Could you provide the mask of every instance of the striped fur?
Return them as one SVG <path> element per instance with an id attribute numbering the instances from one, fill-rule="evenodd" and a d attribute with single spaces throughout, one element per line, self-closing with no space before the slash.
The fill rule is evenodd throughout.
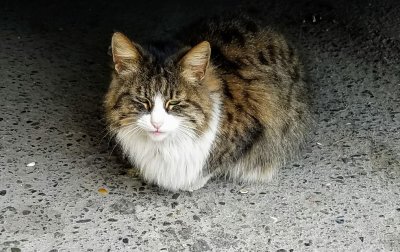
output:
<path id="1" fill-rule="evenodd" d="M 112 43 L 114 67 L 113 79 L 105 99 L 105 111 L 109 129 L 117 138 L 127 156 L 140 171 L 144 179 L 170 190 L 194 190 L 202 187 L 211 176 L 224 176 L 235 180 L 252 182 L 268 180 L 276 170 L 298 154 L 304 144 L 311 117 L 309 110 L 307 91 L 302 67 L 294 48 L 287 43 L 283 36 L 267 28 L 262 28 L 251 19 L 244 18 L 237 20 L 209 20 L 190 27 L 182 32 L 173 45 L 165 44 L 143 48 L 119 33 L 114 34 Z M 146 118 L 154 118 L 158 116 L 167 130 L 159 142 L 153 135 L 155 130 L 150 119 L 142 126 Z M 164 108 L 155 113 L 154 103 L 157 96 L 164 102 Z M 172 159 L 170 153 L 177 153 Z"/>

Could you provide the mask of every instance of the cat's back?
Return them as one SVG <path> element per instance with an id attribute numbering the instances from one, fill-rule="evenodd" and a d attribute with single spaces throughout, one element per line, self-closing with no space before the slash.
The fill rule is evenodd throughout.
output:
<path id="1" fill-rule="evenodd" d="M 260 23 L 244 15 L 236 17 L 220 17 L 203 20 L 192 25 L 181 34 L 185 34 L 185 39 L 191 46 L 195 45 L 204 40 L 209 42 L 211 46 L 211 61 L 226 84 L 234 87 L 233 83 L 250 84 L 245 87 L 250 91 L 258 88 L 267 91 L 266 94 L 285 99 L 288 92 L 304 102 L 309 98 L 307 95 L 308 91 L 304 79 L 304 72 L 295 48 L 287 41 L 283 35 L 268 27 L 260 25 Z"/>
<path id="2" fill-rule="evenodd" d="M 211 44 L 211 60 L 222 80 L 222 85 L 225 101 L 225 107 L 235 107 L 234 111 L 241 112 L 237 108 L 243 107 L 245 112 L 267 122 L 288 110 L 296 108 L 298 103 L 305 104 L 309 102 L 308 89 L 304 80 L 304 72 L 295 48 L 286 40 L 284 36 L 269 27 L 262 26 L 256 21 L 246 16 L 237 17 L 221 17 L 205 20 L 193 25 L 188 34 L 190 44 L 196 44 L 205 40 Z"/>
<path id="3" fill-rule="evenodd" d="M 239 18 L 219 18 L 203 21 L 193 26 L 189 37 L 190 45 L 205 40 L 211 44 L 211 63 L 215 66 L 218 76 L 221 80 L 221 91 L 223 102 L 223 114 L 221 119 L 220 140 L 215 146 L 215 154 L 212 158 L 216 165 L 227 164 L 231 162 L 237 162 L 236 157 L 252 160 L 261 153 L 269 153 L 269 159 L 263 163 L 282 163 L 281 157 L 289 157 L 296 154 L 304 142 L 310 120 L 308 91 L 304 79 L 303 69 L 295 50 L 280 33 L 276 33 L 273 29 L 259 25 L 256 21 L 243 16 Z"/>

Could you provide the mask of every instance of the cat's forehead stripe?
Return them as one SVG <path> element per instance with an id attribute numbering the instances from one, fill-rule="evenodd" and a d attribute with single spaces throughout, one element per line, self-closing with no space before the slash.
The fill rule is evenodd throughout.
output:
<path id="1" fill-rule="evenodd" d="M 180 93 L 181 92 L 177 92 L 177 89 L 173 79 L 161 75 L 157 75 L 150 78 L 146 81 L 144 79 L 142 83 L 139 83 L 140 88 L 137 88 L 138 91 L 146 97 L 153 99 L 157 93 L 161 94 L 165 97 L 172 99 L 176 93 Z"/>

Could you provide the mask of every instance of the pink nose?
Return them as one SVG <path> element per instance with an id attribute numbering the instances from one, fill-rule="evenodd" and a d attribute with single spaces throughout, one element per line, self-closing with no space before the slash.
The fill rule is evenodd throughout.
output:
<path id="1" fill-rule="evenodd" d="M 162 123 L 161 122 L 157 122 L 151 121 L 151 124 L 158 130 L 162 125 Z"/>

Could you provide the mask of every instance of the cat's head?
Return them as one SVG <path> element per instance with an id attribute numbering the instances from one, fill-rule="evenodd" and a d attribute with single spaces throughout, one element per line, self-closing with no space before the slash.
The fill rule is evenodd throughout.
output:
<path id="1" fill-rule="evenodd" d="M 213 102 L 211 94 L 218 89 L 219 82 L 210 63 L 211 48 L 208 42 L 202 42 L 191 48 L 185 48 L 165 58 L 161 61 L 154 55 L 129 39 L 121 33 L 115 33 L 112 38 L 113 78 L 104 102 L 108 127 L 114 134 L 123 129 L 130 134 L 145 137 L 154 141 L 160 141 L 172 137 L 178 138 L 182 136 L 196 138 L 206 131 L 212 116 Z"/>

